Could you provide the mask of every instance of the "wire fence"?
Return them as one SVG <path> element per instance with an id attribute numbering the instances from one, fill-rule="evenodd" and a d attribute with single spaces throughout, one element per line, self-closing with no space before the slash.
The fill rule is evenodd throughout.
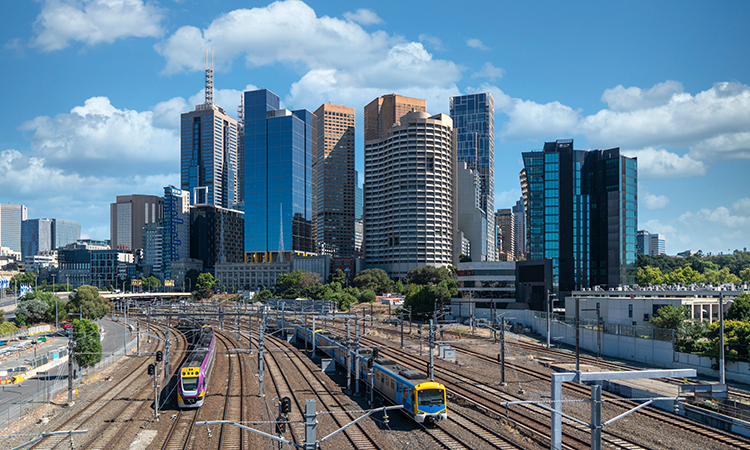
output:
<path id="1" fill-rule="evenodd" d="M 27 381 L 35 380 L 37 384 L 30 389 L 21 389 L 15 385 L 1 385 L 2 392 L 9 392 L 19 396 L 18 398 L 11 398 L 0 403 L 0 429 L 6 429 L 18 420 L 38 407 L 48 403 L 59 393 L 65 391 L 68 387 L 68 364 L 64 363 L 50 368 L 46 371 L 37 372 L 36 376 Z M 135 347 L 137 340 L 133 339 L 128 342 L 125 348 L 121 348 L 104 358 L 94 366 L 81 370 L 75 367 L 73 388 L 77 389 L 81 383 L 100 373 L 112 365 Z M 37 358 L 38 363 L 44 358 Z M 43 357 L 48 359 L 48 354 Z M 64 349 L 65 355 L 68 349 Z M 36 367 L 42 367 L 42 363 Z"/>
<path id="2" fill-rule="evenodd" d="M 639 326 L 601 323 L 601 327 L 602 333 L 607 334 L 658 340 L 671 342 L 673 339 L 673 329 L 656 328 L 652 326 Z M 575 317 L 556 314 L 552 314 L 551 320 L 563 323 L 571 327 L 575 328 Z M 579 319 L 579 324 L 580 328 L 597 329 L 597 321 L 589 319 Z M 546 320 L 546 312 L 534 312 L 534 318 L 538 320 Z"/>

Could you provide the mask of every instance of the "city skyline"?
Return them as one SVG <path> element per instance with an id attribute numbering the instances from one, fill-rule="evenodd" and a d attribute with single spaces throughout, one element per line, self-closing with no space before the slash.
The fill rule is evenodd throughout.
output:
<path id="1" fill-rule="evenodd" d="M 129 0 L 121 12 L 107 2 L 57 0 L 14 4 L 8 7 L 12 20 L 2 32 L 3 81 L 13 87 L 6 95 L 7 108 L 0 133 L 0 202 L 27 205 L 29 218 L 63 217 L 80 222 L 83 237 L 109 239 L 109 204 L 120 194 L 160 195 L 164 186 L 179 185 L 179 117 L 204 101 L 205 51 L 215 49 L 215 102 L 235 119 L 242 91 L 265 87 L 281 95 L 280 108 L 313 110 L 321 104 L 331 102 L 356 108 L 356 169 L 363 174 L 363 108 L 371 99 L 390 93 L 425 99 L 428 114 L 449 113 L 449 97 L 490 91 L 495 100 L 495 209 L 511 208 L 520 196 L 518 173 L 523 166 L 521 152 L 541 149 L 545 141 L 570 138 L 586 150 L 619 147 L 625 155 L 639 157 L 639 228 L 665 235 L 668 255 L 689 249 L 715 253 L 745 248 L 750 240 L 750 192 L 746 178 L 750 145 L 750 64 L 740 51 L 750 40 L 750 31 L 741 25 L 750 8 L 744 1 L 707 5 L 673 2 L 602 6 L 592 2 L 573 5 L 550 4 L 533 10 L 514 4 L 467 5 L 460 10 L 424 10 L 419 5 L 385 2 L 373 6 L 363 2 L 341 5 L 324 2 L 224 2 L 222 6 Z M 62 21 L 63 14 L 80 19 L 73 24 Z M 117 26 L 101 25 L 117 14 Z M 420 16 L 420 26 L 412 27 L 415 15 Z"/>

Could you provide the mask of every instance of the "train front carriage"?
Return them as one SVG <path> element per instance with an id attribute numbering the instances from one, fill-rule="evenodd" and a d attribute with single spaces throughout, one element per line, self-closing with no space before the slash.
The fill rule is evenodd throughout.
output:
<path id="1" fill-rule="evenodd" d="M 205 388 L 203 385 L 203 378 L 200 373 L 200 367 L 182 367 L 180 377 L 180 388 L 178 392 L 178 406 L 182 408 L 196 408 L 202 406 L 205 396 Z"/>
<path id="2" fill-rule="evenodd" d="M 426 382 L 415 385 L 414 413 L 416 421 L 421 423 L 447 420 L 446 391 L 444 385 L 434 382 Z"/>

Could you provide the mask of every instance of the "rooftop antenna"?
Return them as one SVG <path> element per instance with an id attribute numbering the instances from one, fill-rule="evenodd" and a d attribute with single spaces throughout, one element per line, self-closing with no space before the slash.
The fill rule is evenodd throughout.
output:
<path id="1" fill-rule="evenodd" d="M 214 63 L 213 58 L 213 47 L 211 50 L 211 66 L 209 69 L 208 60 L 208 49 L 206 49 L 206 58 L 205 81 L 205 104 L 213 104 L 213 89 L 214 85 L 213 72 Z"/>

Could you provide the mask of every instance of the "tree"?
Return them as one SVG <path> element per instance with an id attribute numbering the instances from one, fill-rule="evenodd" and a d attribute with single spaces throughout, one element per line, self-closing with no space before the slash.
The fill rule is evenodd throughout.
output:
<path id="1" fill-rule="evenodd" d="M 16 314 L 20 314 L 24 316 L 27 324 L 35 324 L 41 322 L 46 318 L 46 313 L 48 308 L 48 304 L 45 301 L 38 298 L 34 298 L 26 299 L 26 298 L 21 301 L 16 310 Z"/>
<path id="2" fill-rule="evenodd" d="M 405 290 L 405 288 L 402 282 L 400 280 L 396 282 L 393 288 L 393 290 L 395 293 L 400 295 L 401 293 L 402 295 Z"/>
<path id="3" fill-rule="evenodd" d="M 686 305 L 680 306 L 678 307 L 670 305 L 659 307 L 656 314 L 653 315 L 649 322 L 657 328 L 674 329 L 676 331 L 683 322 L 689 319 L 690 315 L 690 308 Z"/>
<path id="4" fill-rule="evenodd" d="M 320 274 L 312 272 L 303 272 L 300 281 L 300 289 L 307 289 L 314 286 L 322 283 L 322 279 Z"/>
<path id="5" fill-rule="evenodd" d="M 739 272 L 739 276 L 741 280 L 745 282 L 750 283 L 750 267 L 748 267 L 743 269 Z"/>
<path id="6" fill-rule="evenodd" d="M 72 315 L 82 313 L 83 317 L 95 320 L 100 319 L 111 312 L 112 308 L 111 302 L 100 295 L 98 289 L 93 286 L 85 285 L 76 289 L 74 294 L 66 305 L 68 314 Z"/>
<path id="7" fill-rule="evenodd" d="M 74 360 L 79 367 L 84 368 L 92 366 L 102 360 L 102 345 L 97 324 L 85 319 L 80 320 L 76 319 L 72 321 L 73 331 L 73 339 L 74 343 L 73 354 Z"/>
<path id="8" fill-rule="evenodd" d="M 447 280 L 452 278 L 450 271 L 445 267 L 424 266 L 409 270 L 407 277 L 407 282 L 422 285 L 432 284 L 437 285 L 442 281 Z"/>
<path id="9" fill-rule="evenodd" d="M 16 313 L 14 320 L 15 323 L 17 327 L 23 327 L 27 326 L 26 321 L 24 314 L 20 313 Z"/>
<path id="10" fill-rule="evenodd" d="M 29 323 L 35 323 L 39 321 L 45 321 L 50 323 L 54 323 L 56 319 L 63 321 L 67 320 L 68 316 L 66 307 L 67 303 L 52 293 L 50 292 L 45 292 L 40 290 L 26 295 L 22 301 L 21 304 L 28 300 L 32 300 L 33 299 L 43 301 L 46 306 L 46 310 L 42 317 L 33 320 L 32 317 L 27 311 L 21 310 L 19 311 L 23 312 Z M 57 306 L 57 317 L 56 314 L 56 304 Z"/>
<path id="11" fill-rule="evenodd" d="M 37 277 L 33 271 L 25 271 L 27 272 L 17 274 L 12 277 L 9 284 L 11 287 L 20 286 L 26 284 L 26 285 L 35 286 Z"/>
<path id="12" fill-rule="evenodd" d="M 264 302 L 271 298 L 273 298 L 273 293 L 269 290 L 264 287 L 263 289 L 256 293 L 253 297 L 253 301 L 256 302 Z"/>
<path id="13" fill-rule="evenodd" d="M 198 299 L 205 299 L 209 298 L 213 295 L 215 286 L 216 286 L 220 283 L 212 277 L 214 276 L 210 273 L 202 273 L 198 276 L 193 295 Z"/>
<path id="14" fill-rule="evenodd" d="M 638 267 L 637 272 L 637 280 L 638 284 L 642 286 L 651 285 L 660 285 L 664 283 L 664 276 L 659 268 L 655 268 L 650 266 L 646 266 L 644 267 Z"/>
<path id="15" fill-rule="evenodd" d="M 392 283 L 386 272 L 381 269 L 374 268 L 376 269 L 367 269 L 360 272 L 355 276 L 352 284 L 361 290 L 368 289 L 373 290 L 377 294 L 381 294 L 389 291 L 391 287 Z"/>
<path id="16" fill-rule="evenodd" d="M 345 285 L 346 283 L 346 276 L 343 270 L 339 269 L 337 269 L 333 275 L 331 277 L 331 282 L 337 282 L 341 284 L 341 285 Z"/>
<path id="17" fill-rule="evenodd" d="M 726 316 L 726 320 L 732 320 L 744 322 L 750 322 L 750 293 L 744 292 L 735 298 L 734 302 L 728 308 Z"/>
<path id="18" fill-rule="evenodd" d="M 367 290 L 362 291 L 360 295 L 360 302 L 363 303 L 374 303 L 376 300 L 376 296 L 375 292 L 369 289 L 365 289 Z"/>
<path id="19" fill-rule="evenodd" d="M 5 316 L 5 312 L 4 309 L 0 309 L 0 325 L 4 324 L 6 320 L 4 316 Z"/>

